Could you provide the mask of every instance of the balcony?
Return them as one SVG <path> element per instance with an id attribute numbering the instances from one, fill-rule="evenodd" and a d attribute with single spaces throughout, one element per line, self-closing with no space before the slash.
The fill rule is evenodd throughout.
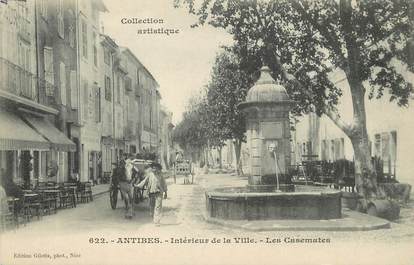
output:
<path id="1" fill-rule="evenodd" d="M 36 90 L 36 80 L 34 75 L 28 71 L 17 65 L 3 58 L 0 58 L 0 89 L 9 92 L 18 96 L 38 102 Z"/>
<path id="2" fill-rule="evenodd" d="M 39 79 L 39 103 L 43 104 L 44 105 L 52 106 L 56 107 L 57 103 L 56 102 L 55 96 L 56 86 L 52 84 L 44 79 Z"/>

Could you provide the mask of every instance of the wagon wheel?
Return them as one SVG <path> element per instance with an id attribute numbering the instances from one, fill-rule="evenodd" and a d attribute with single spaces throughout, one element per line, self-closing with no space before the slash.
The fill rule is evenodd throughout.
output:
<path id="1" fill-rule="evenodd" d="M 142 190 L 135 188 L 134 189 L 133 200 L 135 204 L 139 204 L 142 200 Z"/>
<path id="2" fill-rule="evenodd" d="M 112 188 L 109 193 L 110 193 L 110 201 L 111 207 L 112 209 L 116 209 L 118 194 L 118 188 L 116 187 L 112 187 Z"/>

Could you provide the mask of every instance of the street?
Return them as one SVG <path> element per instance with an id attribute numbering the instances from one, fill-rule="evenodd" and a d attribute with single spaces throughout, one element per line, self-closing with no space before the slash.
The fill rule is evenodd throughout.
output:
<path id="1" fill-rule="evenodd" d="M 148 200 L 134 206 L 135 215 L 132 220 L 124 218 L 124 204 L 119 194 L 116 210 L 111 209 L 109 202 L 109 193 L 98 195 L 93 202 L 86 204 L 79 204 L 77 208 L 66 209 L 60 210 L 56 215 L 45 216 L 39 221 L 34 219 L 25 226 L 21 226 L 16 231 L 7 232 L 7 236 L 20 235 L 54 235 L 77 234 L 82 235 L 114 233 L 118 232 L 135 232 L 152 234 L 156 231 L 177 236 L 189 236 L 199 234 L 206 236 L 237 236 L 240 231 L 207 223 L 204 219 L 205 201 L 204 193 L 206 189 L 228 186 L 241 186 L 248 182 L 246 178 L 222 174 L 212 174 L 208 175 L 198 175 L 193 185 L 183 185 L 182 177 L 177 177 L 177 184 L 173 184 L 173 179 L 169 178 L 167 182 L 169 187 L 168 199 L 163 200 L 163 216 L 160 227 L 155 227 L 149 215 Z M 345 232 L 322 232 L 320 235 L 328 236 L 335 240 L 360 240 L 364 241 L 375 240 L 393 240 L 397 242 L 414 239 L 414 225 L 410 216 L 402 216 L 401 220 L 402 224 L 392 223 L 392 229 L 360 232 L 352 232 L 352 238 Z M 260 234 L 264 236 L 274 232 L 255 232 L 243 231 L 243 235 L 250 236 Z M 411 214 L 411 204 L 402 209 L 402 214 Z M 318 232 L 300 232 L 301 236 L 305 234 L 309 236 L 319 236 Z M 277 232 L 282 234 L 290 235 L 295 232 Z"/>
<path id="2" fill-rule="evenodd" d="M 387 249 L 395 249 L 390 254 L 395 255 L 406 248 L 411 246 L 414 238 L 414 227 L 410 221 L 410 225 L 393 223 L 391 229 L 387 229 L 362 232 L 336 232 L 318 231 L 255 232 L 229 228 L 207 223 L 203 217 L 205 206 L 204 190 L 208 188 L 243 185 L 247 182 L 246 178 L 225 174 L 196 175 L 195 184 L 191 185 L 182 185 L 183 178 L 177 178 L 177 184 L 172 184 L 172 178 L 168 178 L 169 190 L 169 198 L 163 201 L 163 216 L 160 227 L 153 226 L 149 213 L 147 200 L 135 207 L 135 215 L 132 220 L 124 219 L 124 204 L 119 199 L 117 209 L 111 210 L 108 192 L 96 197 L 94 201 L 88 204 L 80 204 L 77 208 L 61 210 L 55 215 L 45 216 L 39 221 L 35 220 L 17 230 L 7 232 L 1 236 L 1 253 L 5 253 L 6 261 L 11 259 L 13 264 L 24 264 L 24 258 L 16 258 L 12 255 L 29 252 L 41 254 L 48 253 L 51 263 L 54 259 L 60 259 L 60 253 L 69 260 L 76 258 L 83 263 L 87 261 L 92 262 L 95 255 L 108 255 L 108 264 L 117 259 L 116 255 L 110 256 L 106 250 L 117 251 L 140 250 L 139 255 L 147 255 L 166 246 L 176 246 L 177 253 L 171 252 L 171 248 L 163 254 L 169 255 L 184 254 L 190 256 L 199 255 L 209 248 L 232 249 L 227 247 L 238 245 L 235 253 L 246 250 L 253 240 L 261 246 L 260 251 L 270 254 L 275 251 L 322 251 L 335 257 L 347 254 L 334 252 L 335 246 L 352 245 L 352 253 L 367 244 L 373 252 L 383 245 L 388 244 Z M 291 243 L 292 239 L 310 238 L 329 241 L 329 244 L 323 243 L 317 244 Z M 231 239 L 232 244 L 213 244 L 214 240 L 223 240 L 224 238 Z M 219 259 L 212 259 L 209 264 L 221 264 Z M 161 257 L 154 257 L 154 263 L 162 262 Z M 59 249 L 59 253 L 50 253 L 49 249 Z M 150 248 L 157 243 L 161 243 L 158 248 Z M 45 264 L 50 260 L 43 257 Z M 375 249 L 370 245 L 375 241 Z M 13 247 L 7 246 L 13 241 Z M 205 244 L 206 239 L 210 244 Z M 55 258 L 51 254 L 56 254 Z"/>

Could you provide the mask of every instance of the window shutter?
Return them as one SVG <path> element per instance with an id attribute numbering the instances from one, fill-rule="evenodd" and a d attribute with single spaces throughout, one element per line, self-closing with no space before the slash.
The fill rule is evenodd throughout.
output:
<path id="1" fill-rule="evenodd" d="M 101 105 L 101 88 L 96 86 L 95 101 L 95 120 L 97 123 L 101 121 L 101 115 L 100 111 Z"/>
<path id="2" fill-rule="evenodd" d="M 55 95 L 54 94 L 54 80 L 53 61 L 53 52 L 52 48 L 48 47 L 44 47 L 44 77 L 46 82 L 45 87 L 46 91 L 46 95 L 51 96 Z"/>
<path id="3" fill-rule="evenodd" d="M 76 71 L 72 71 L 74 70 L 70 71 L 70 82 L 71 100 L 71 107 L 74 109 L 78 109 L 78 94 L 76 80 Z"/>
<path id="4" fill-rule="evenodd" d="M 82 90 L 83 88 L 83 110 L 82 108 L 83 119 L 85 122 L 88 118 L 88 102 L 89 98 L 88 89 L 88 83 L 85 79 L 83 82 Z"/>
<path id="5" fill-rule="evenodd" d="M 66 90 L 66 67 L 64 63 L 62 61 L 60 64 L 60 89 L 61 99 L 61 103 L 65 106 L 67 105 Z"/>

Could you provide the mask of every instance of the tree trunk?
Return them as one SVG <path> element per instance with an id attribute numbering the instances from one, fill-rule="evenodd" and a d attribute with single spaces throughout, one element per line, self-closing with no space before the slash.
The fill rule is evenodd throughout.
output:
<path id="1" fill-rule="evenodd" d="M 241 153 L 241 149 L 242 141 L 238 139 L 237 139 L 234 144 L 236 160 L 236 165 L 237 175 L 241 175 L 242 174 L 242 170 Z"/>
<path id="2" fill-rule="evenodd" d="M 355 164 L 355 182 L 358 193 L 364 197 L 364 201 L 362 206 L 365 210 L 367 201 L 378 197 L 377 183 L 375 171 L 371 159 L 371 155 L 369 141 L 366 124 L 365 93 L 365 89 L 360 81 L 355 78 L 348 76 L 349 83 L 352 97 L 353 109 L 353 119 L 354 123 L 352 129 L 348 135 L 351 141 L 354 150 Z"/>
<path id="3" fill-rule="evenodd" d="M 222 146 L 220 146 L 219 148 L 218 146 L 219 156 L 219 168 L 222 169 Z"/>

